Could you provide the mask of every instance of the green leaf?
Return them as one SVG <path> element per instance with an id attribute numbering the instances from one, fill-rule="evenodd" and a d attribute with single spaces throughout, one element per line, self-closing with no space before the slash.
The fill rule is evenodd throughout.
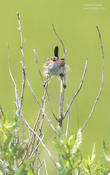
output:
<path id="1" fill-rule="evenodd" d="M 69 137 L 68 141 L 68 145 L 71 146 L 74 144 L 74 136 L 73 135 Z"/>
<path id="2" fill-rule="evenodd" d="M 57 128 L 57 133 L 59 137 L 61 137 L 63 133 L 62 129 L 59 125 Z"/>
<path id="3" fill-rule="evenodd" d="M 109 152 L 107 147 L 105 141 L 103 141 L 103 146 L 104 156 L 107 161 L 110 161 L 110 152 Z"/>
<path id="4" fill-rule="evenodd" d="M 91 163 L 93 163 L 94 162 L 96 154 L 95 156 L 95 145 L 94 143 L 93 148 L 91 158 Z"/>
<path id="5" fill-rule="evenodd" d="M 29 170 L 27 170 L 25 165 L 23 165 L 23 166 L 17 169 L 16 168 L 15 175 L 27 175 L 28 171 Z"/>
<path id="6" fill-rule="evenodd" d="M 27 175 L 33 175 L 33 174 L 31 167 L 28 171 Z"/>
<path id="7" fill-rule="evenodd" d="M 81 129 L 79 129 L 77 135 L 74 145 L 72 149 L 71 155 L 72 154 L 76 153 L 79 148 L 82 141 L 82 134 Z"/>
<path id="8" fill-rule="evenodd" d="M 6 175 L 6 171 L 4 166 L 0 164 L 0 171 L 4 174 L 2 175 Z"/>

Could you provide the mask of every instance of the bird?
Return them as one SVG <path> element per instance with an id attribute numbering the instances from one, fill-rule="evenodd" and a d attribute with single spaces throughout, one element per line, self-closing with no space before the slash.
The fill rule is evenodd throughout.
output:
<path id="1" fill-rule="evenodd" d="M 66 75 L 67 67 L 65 63 L 65 59 L 63 58 L 59 58 L 59 50 L 58 46 L 55 46 L 54 51 L 54 56 L 47 60 L 45 64 L 44 65 L 45 69 L 44 74 L 46 77 L 50 77 L 50 78 L 54 76 L 56 76 L 60 77 L 61 80 L 62 78 L 63 82 L 63 87 L 66 88 Z"/>

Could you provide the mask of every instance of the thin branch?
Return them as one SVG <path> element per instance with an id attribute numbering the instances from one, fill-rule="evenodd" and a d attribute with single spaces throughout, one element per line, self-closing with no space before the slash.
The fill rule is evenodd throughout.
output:
<path id="1" fill-rule="evenodd" d="M 45 103 L 46 93 L 46 89 L 47 85 L 46 85 L 44 93 L 42 100 L 42 104 L 40 109 L 39 114 L 36 121 L 34 127 L 34 129 L 35 131 L 38 125 L 39 120 L 41 113 L 41 111 L 48 122 L 53 131 L 57 134 L 57 132 L 53 125 L 48 118 L 43 107 L 44 107 Z"/>
<path id="2" fill-rule="evenodd" d="M 22 143 L 26 138 L 26 134 L 25 129 L 25 125 L 22 119 Z M 30 131 L 29 130 L 29 132 L 30 132 Z"/>
<path id="3" fill-rule="evenodd" d="M 40 166 L 38 170 L 38 175 L 40 175 Z"/>
<path id="4" fill-rule="evenodd" d="M 44 82 L 44 80 L 41 72 L 39 66 L 37 57 L 35 48 L 34 51 L 33 49 L 35 57 L 37 68 L 38 69 L 42 82 L 43 84 Z"/>
<path id="5" fill-rule="evenodd" d="M 44 114 L 43 115 L 42 113 L 42 117 L 39 130 L 39 136 L 43 135 L 42 134 L 42 130 L 44 121 Z M 43 113 L 45 112 L 45 100 L 44 102 L 43 111 L 42 109 Z"/>
<path id="6" fill-rule="evenodd" d="M 42 109 L 43 114 L 52 129 L 55 132 L 55 134 L 57 134 L 57 132 L 55 128 L 47 116 L 45 112 L 44 109 Z M 46 89 L 45 89 L 45 92 L 46 92 Z M 46 88 L 46 87 L 45 87 Z"/>
<path id="7" fill-rule="evenodd" d="M 39 136 L 43 135 L 42 134 L 42 129 L 44 121 L 44 115 L 43 113 L 40 126 L 39 131 Z"/>
<path id="8" fill-rule="evenodd" d="M 43 111 L 42 107 L 43 108 L 43 105 L 44 105 L 44 99 L 45 99 L 46 91 L 45 91 L 42 99 L 42 105 L 40 105 L 40 111 L 39 111 L 38 117 L 37 117 L 37 120 L 35 121 L 35 124 L 33 129 L 35 131 L 37 130 L 38 123 L 40 118 L 41 112 L 43 112 L 43 114 L 48 122 L 49 124 L 52 129 L 57 134 L 57 132 L 52 123 L 50 121 L 44 111 Z M 32 143 L 33 136 L 35 136 L 32 134 L 31 139 L 30 139 L 30 143 L 29 143 L 28 147 L 24 155 L 24 156 L 20 163 L 19 166 L 21 166 L 23 163 L 29 151 L 29 149 Z M 33 92 L 33 90 L 32 91 Z M 31 87 L 31 86 L 30 86 Z M 31 89 L 32 89 L 32 88 Z M 32 93 L 33 94 L 33 93 Z"/>
<path id="9" fill-rule="evenodd" d="M 4 114 L 1 104 L 0 106 L 0 110 L 1 116 L 4 116 Z"/>
<path id="10" fill-rule="evenodd" d="M 26 151 L 23 158 L 22 159 L 20 163 L 20 167 L 22 165 L 27 155 L 28 155 L 31 144 L 32 144 L 32 148 L 30 154 L 31 156 L 31 152 L 32 153 L 35 141 L 35 138 L 33 132 L 30 139 L 30 143 L 29 143 Z M 42 104 L 40 106 L 40 110 L 36 120 L 34 126 L 33 130 L 36 131 L 38 127 L 40 117 L 44 103 L 45 99 L 46 92 L 45 91 L 42 99 Z M 34 140 L 33 142 L 33 138 L 34 136 Z M 32 92 L 32 94 L 33 94 L 33 93 Z"/>
<path id="11" fill-rule="evenodd" d="M 25 86 L 26 75 L 25 74 L 26 71 L 25 70 L 24 57 L 23 45 L 23 41 L 22 30 L 20 18 L 19 12 L 17 12 L 17 14 L 19 26 L 20 35 L 21 39 L 21 43 L 20 47 L 22 56 L 22 65 L 23 77 L 22 86 L 21 99 L 19 106 L 19 110 L 21 110 L 23 103 L 24 90 Z"/>
<path id="12" fill-rule="evenodd" d="M 33 134 L 37 137 L 44 148 L 48 154 L 52 161 L 56 168 L 56 162 L 49 150 L 43 142 L 42 140 L 37 134 L 30 126 L 24 117 L 23 113 L 22 112 L 21 110 L 20 113 L 20 114 L 24 122 L 30 131 L 32 131 Z M 19 164 L 19 166 L 20 166 L 20 165 Z"/>
<path id="13" fill-rule="evenodd" d="M 42 171 L 42 174 L 44 175 L 43 163 L 41 161 L 39 157 L 38 158 L 40 165 L 40 167 Z"/>
<path id="14" fill-rule="evenodd" d="M 28 85 L 31 91 L 31 92 L 39 106 L 40 106 L 42 112 L 43 112 L 40 104 L 38 101 L 36 96 L 31 86 L 28 78 L 26 72 L 25 72 Z M 48 118 L 45 112 L 43 113 L 44 115 L 51 127 L 55 132 L 57 135 L 57 132 L 54 127 L 53 125 Z"/>
<path id="15" fill-rule="evenodd" d="M 19 12 L 17 12 L 19 27 L 19 28 L 21 39 L 21 44 L 20 48 L 21 48 L 22 59 L 22 63 L 23 77 L 23 82 L 22 89 L 21 98 L 20 109 L 21 109 L 23 102 L 24 89 L 25 85 L 25 78 L 27 80 L 28 86 L 29 86 L 32 93 L 39 106 L 40 106 L 40 104 L 38 100 L 33 91 L 28 78 L 26 71 L 24 60 L 24 56 L 23 45 L 23 41 L 22 30 L 20 18 Z"/>
<path id="16" fill-rule="evenodd" d="M 44 159 L 44 163 L 46 175 L 48 175 L 48 173 L 45 160 Z"/>
<path id="17" fill-rule="evenodd" d="M 44 112 L 44 115 L 49 124 L 53 131 L 57 134 L 57 132 L 55 128 L 51 122 L 48 118 L 46 114 Z"/>
<path id="18" fill-rule="evenodd" d="M 16 83 L 11 72 L 10 63 L 10 52 L 9 47 L 8 45 L 8 50 L 9 64 L 9 73 L 15 88 L 15 94 L 16 102 L 15 102 L 17 110 L 16 113 L 18 121 L 19 119 L 20 114 L 19 101 L 19 97 Z M 18 135 L 16 138 L 16 144 L 20 143 L 19 142 L 19 132 Z M 15 158 L 16 158 L 16 157 L 15 156 Z"/>
<path id="19" fill-rule="evenodd" d="M 40 145 L 41 144 L 40 141 L 33 151 L 30 156 L 31 158 L 32 156 L 36 151 Z M 41 139 L 42 141 L 44 137 L 44 134 Z"/>
<path id="20" fill-rule="evenodd" d="M 19 11 L 17 14 L 18 17 L 19 27 L 21 39 L 21 47 L 20 45 L 22 56 L 22 62 L 23 76 L 23 85 L 22 90 L 21 101 L 21 105 L 22 107 L 23 99 L 24 90 L 25 82 L 25 78 L 27 80 L 28 86 L 29 86 L 32 93 L 39 106 L 40 106 L 40 104 L 35 94 L 34 95 L 34 91 L 33 91 L 28 78 L 25 67 L 24 58 L 23 45 L 22 29 L 21 25 Z"/>
<path id="21" fill-rule="evenodd" d="M 46 96 L 46 92 L 44 92 L 44 95 L 42 99 L 42 104 L 41 107 L 43 107 L 41 108 L 42 110 L 41 109 L 34 126 L 34 131 L 36 131 L 36 133 L 39 125 L 40 116 L 41 116 L 41 111 L 43 111 L 43 113 L 45 112 L 45 96 Z M 41 137 L 42 133 L 43 122 L 44 122 L 44 114 L 42 114 L 42 119 L 41 119 L 40 128 L 39 128 L 39 137 Z M 34 144 L 35 144 L 35 137 L 34 137 L 34 140 L 33 140 L 33 137 L 34 135 L 32 135 L 31 141 L 28 148 L 30 147 L 31 144 L 32 144 L 32 148 L 30 152 L 30 155 L 31 155 L 31 153 L 33 152 L 33 149 L 34 149 Z M 39 139 L 37 139 L 37 145 L 39 144 Z M 38 149 L 36 150 L 37 153 Z M 42 108 L 43 108 L 43 109 Z M 33 141 L 32 140 L 33 140 Z"/>
<path id="22" fill-rule="evenodd" d="M 63 41 L 59 36 L 56 31 L 54 25 L 55 24 L 52 24 L 53 30 L 55 33 L 57 37 L 60 41 L 62 45 L 63 49 L 64 57 L 65 60 L 66 54 L 66 53 Z"/>
<path id="23" fill-rule="evenodd" d="M 18 112 L 19 108 L 19 97 L 16 83 L 11 72 L 10 63 L 10 50 L 8 45 L 8 50 L 9 64 L 9 73 L 15 88 L 15 94 L 16 102 L 15 102 L 17 109 Z M 16 115 L 17 113 L 17 118 L 19 118 L 19 115 L 17 111 Z"/>
<path id="24" fill-rule="evenodd" d="M 69 126 L 69 122 L 70 116 L 68 111 L 68 114 L 67 125 L 65 137 L 67 138 Z M 67 108 L 68 106 L 68 95 L 67 97 Z"/>
<path id="25" fill-rule="evenodd" d="M 30 83 L 26 72 L 25 71 L 26 77 L 26 79 L 31 92 L 36 101 L 39 106 L 40 108 L 41 106 L 33 90 Z"/>
<path id="26" fill-rule="evenodd" d="M 41 166 L 40 166 L 36 168 L 37 171 L 40 170 Z M 41 162 L 43 166 L 44 162 L 44 161 Z M 40 175 L 39 172 L 37 173 Z"/>
<path id="27" fill-rule="evenodd" d="M 53 110 L 52 104 L 47 90 L 46 88 L 46 92 L 47 94 L 48 100 L 50 107 L 51 112 L 54 117 L 57 122 L 58 120 L 58 119 L 55 114 Z"/>
<path id="28" fill-rule="evenodd" d="M 62 125 L 63 113 L 63 94 L 64 96 L 63 91 L 63 77 L 61 77 L 61 81 L 60 90 L 60 100 L 59 113 L 59 125 L 62 129 Z"/>
<path id="29" fill-rule="evenodd" d="M 99 90 L 98 96 L 97 96 L 92 108 L 91 113 L 90 113 L 88 118 L 84 124 L 81 131 L 82 131 L 82 133 L 85 128 L 93 113 L 97 103 L 101 94 L 102 88 L 103 88 L 104 76 L 104 53 L 102 40 L 100 31 L 98 26 L 96 26 L 98 33 L 100 41 L 101 48 L 103 59 L 102 72 L 102 79 L 101 86 Z"/>
<path id="30" fill-rule="evenodd" d="M 70 108 L 76 97 L 80 91 L 82 87 L 84 81 L 87 68 L 88 60 L 87 58 L 86 61 L 84 71 L 82 77 L 82 79 L 80 83 L 79 87 L 77 91 L 73 97 L 69 105 L 67 110 L 64 115 L 63 118 L 65 118 L 70 109 Z"/>
<path id="31" fill-rule="evenodd" d="M 38 70 L 43 84 L 47 84 L 47 87 L 49 85 L 46 83 L 48 83 L 48 79 L 47 78 L 47 82 L 45 82 L 44 81 L 42 74 L 39 67 L 38 58 L 37 60 L 36 50 L 34 48 L 33 52 L 34 51 L 35 58 L 37 67 Z M 50 107 L 51 112 L 55 119 L 58 121 L 58 120 L 53 110 L 52 104 L 49 96 L 48 91 L 46 86 L 43 87 L 45 87 L 48 99 L 48 100 Z"/>

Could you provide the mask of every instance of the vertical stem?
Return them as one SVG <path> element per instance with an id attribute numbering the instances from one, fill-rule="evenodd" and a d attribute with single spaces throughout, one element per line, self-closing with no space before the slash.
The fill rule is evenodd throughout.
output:
<path id="1" fill-rule="evenodd" d="M 69 118 L 70 120 L 69 110 L 68 113 L 67 125 L 65 137 L 67 138 L 69 126 Z M 67 97 L 67 109 L 68 107 L 68 95 Z"/>
<path id="2" fill-rule="evenodd" d="M 60 94 L 60 100 L 59 113 L 59 125 L 62 129 L 62 125 L 63 111 L 63 94 L 64 96 L 63 91 L 63 77 L 61 77 L 61 81 Z"/>

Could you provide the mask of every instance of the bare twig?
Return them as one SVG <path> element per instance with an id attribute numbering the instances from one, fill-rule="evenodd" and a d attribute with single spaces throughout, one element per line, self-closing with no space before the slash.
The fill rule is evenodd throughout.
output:
<path id="1" fill-rule="evenodd" d="M 54 130 L 57 135 L 57 132 L 54 127 L 53 125 L 48 118 L 45 112 L 42 111 L 42 107 L 39 103 L 40 107 L 40 111 L 43 112 L 44 115 L 50 125 L 53 130 L 53 132 Z M 37 102 L 38 103 L 37 99 L 34 92 L 29 82 L 28 80 L 28 82 L 29 84 L 28 84 L 30 88 L 32 94 Z"/>
<path id="2" fill-rule="evenodd" d="M 63 91 L 63 77 L 61 77 L 61 83 L 60 87 L 61 85 L 60 90 L 60 100 L 59 113 L 59 125 L 62 129 L 62 125 L 63 113 L 63 94 L 64 96 Z"/>
<path id="3" fill-rule="evenodd" d="M 17 109 L 18 112 L 19 108 L 19 97 L 16 83 L 11 72 L 10 63 L 10 52 L 9 47 L 8 45 L 8 50 L 9 64 L 9 73 L 15 88 L 15 94 L 16 102 L 15 102 Z M 16 112 L 17 116 L 17 118 L 19 118 L 19 114 L 20 113 Z"/>
<path id="4" fill-rule="evenodd" d="M 20 113 L 20 114 L 24 122 L 30 131 L 32 131 L 33 134 L 37 137 L 44 148 L 47 152 L 52 161 L 56 168 L 56 162 L 52 155 L 46 146 L 43 142 L 42 140 L 37 134 L 30 126 L 24 117 L 23 113 L 22 112 L 21 110 Z M 20 167 L 20 164 L 19 165 Z"/>
<path id="5" fill-rule="evenodd" d="M 55 24 L 52 24 L 53 28 L 54 31 L 57 37 L 60 41 L 62 45 L 64 54 L 64 60 L 66 56 L 66 53 L 63 41 L 59 36 L 56 31 L 54 25 Z"/>
<path id="6" fill-rule="evenodd" d="M 25 125 L 22 119 L 22 142 L 25 140 L 26 136 L 25 127 Z M 30 131 L 29 130 L 29 132 L 30 132 Z"/>
<path id="7" fill-rule="evenodd" d="M 41 161 L 39 157 L 38 158 L 40 165 L 40 167 L 42 171 L 42 175 L 44 175 L 43 163 Z"/>
<path id="8" fill-rule="evenodd" d="M 40 104 L 32 88 L 26 73 L 25 71 L 26 77 L 26 79 L 31 92 L 34 97 L 40 108 L 40 110 L 41 112 L 39 113 L 43 112 L 44 115 L 51 127 L 55 132 L 56 134 L 57 132 L 54 127 L 53 125 L 48 118 L 45 112 L 42 111 L 42 106 Z M 46 86 L 46 85 L 45 84 L 45 86 Z"/>
<path id="9" fill-rule="evenodd" d="M 24 61 L 24 56 L 23 47 L 23 43 L 22 30 L 21 26 L 20 17 L 19 13 L 17 13 L 19 25 L 20 34 L 21 38 L 21 45 L 20 49 L 21 47 L 22 59 L 22 67 L 24 76 L 23 81 L 22 93 L 21 98 L 21 102 L 20 109 L 22 107 L 23 99 L 24 90 L 25 82 L 25 78 L 26 78 L 28 85 L 29 86 L 32 93 L 39 106 L 41 107 L 39 102 L 31 86 L 27 75 L 26 72 Z"/>
<path id="10" fill-rule="evenodd" d="M 48 118 L 43 108 L 45 101 L 46 94 L 46 90 L 45 88 L 44 94 L 42 99 L 42 103 L 38 117 L 36 122 L 35 123 L 34 130 L 36 130 L 37 124 L 38 121 L 41 113 L 41 111 L 48 122 L 53 131 L 57 134 L 57 132 L 53 125 Z"/>
<path id="11" fill-rule="evenodd" d="M 42 134 L 42 130 L 44 119 L 44 114 L 42 114 L 42 117 L 39 130 L 39 136 L 40 138 Z M 39 123 L 41 112 L 39 116 L 38 114 L 38 116 L 34 126 L 34 131 L 36 131 L 36 133 L 39 125 Z M 45 112 L 45 100 L 46 92 L 44 92 L 44 95 L 42 101 L 42 109 L 43 107 L 42 111 Z M 33 137 L 33 135 L 31 141 L 29 145 L 31 144 L 32 143 L 32 148 L 30 154 L 30 156 L 33 151 L 35 142 L 35 136 L 33 141 L 32 141 Z M 39 139 L 37 139 L 37 146 L 39 143 Z M 36 151 L 37 153 L 38 149 L 37 147 Z M 31 146 L 29 146 L 29 147 L 30 147 Z"/>
<path id="12" fill-rule="evenodd" d="M 41 138 L 38 135 L 34 129 L 32 129 L 24 117 L 23 113 L 22 112 L 23 99 L 24 93 L 25 83 L 25 79 L 27 79 L 28 84 L 31 90 L 31 91 L 40 107 L 41 110 L 40 113 L 43 112 L 43 114 L 46 118 L 53 130 L 57 133 L 55 129 L 47 117 L 47 116 L 43 110 L 43 106 L 41 105 L 40 104 L 37 99 L 32 89 L 27 76 L 24 62 L 24 57 L 23 46 L 23 42 L 22 31 L 21 26 L 20 17 L 19 13 L 17 13 L 19 25 L 20 34 L 21 38 L 21 47 L 20 45 L 22 56 L 22 62 L 23 78 L 23 83 L 22 87 L 21 100 L 19 100 L 19 98 L 16 84 L 11 72 L 10 65 L 10 56 L 8 51 L 9 59 L 9 72 L 12 80 L 15 87 L 16 104 L 17 110 L 17 116 L 19 119 L 19 115 L 20 115 L 25 124 L 28 128 L 30 131 L 31 132 L 34 134 L 45 149 L 46 150 L 54 165 L 56 166 L 56 162 L 53 157 L 52 155 L 46 146 L 43 142 Z M 17 166 L 19 166 L 24 163 L 22 162 L 25 160 L 21 161 L 19 165 Z M 45 101 L 45 96 L 44 99 L 43 101 Z M 28 153 L 28 148 L 27 151 Z"/>
<path id="13" fill-rule="evenodd" d="M 1 104 L 0 106 L 0 110 L 1 116 L 4 116 L 4 114 Z"/>
<path id="14" fill-rule="evenodd" d="M 36 168 L 37 171 L 40 170 L 41 166 L 39 166 Z M 42 166 L 44 164 L 44 161 L 41 162 L 42 163 Z M 38 172 L 39 173 L 39 172 Z M 39 174 L 40 175 L 40 174 Z"/>
<path id="15" fill-rule="evenodd" d="M 42 105 L 40 105 L 40 110 L 36 121 L 35 122 L 34 129 L 32 130 L 36 131 L 38 126 L 39 121 L 41 113 L 42 111 L 43 113 L 43 114 L 48 122 L 53 131 L 57 134 L 57 132 L 53 125 L 50 121 L 47 116 L 43 110 L 44 101 L 45 101 L 46 92 L 45 90 L 42 100 Z M 32 141 L 34 135 L 33 132 L 30 140 L 30 142 L 26 151 L 23 158 L 20 163 L 19 165 L 20 167 L 23 163 L 29 151 L 29 149 L 32 143 L 33 145 L 34 143 Z M 32 91 L 33 93 L 33 90 Z M 32 154 L 32 151 L 31 152 Z"/>
<path id="16" fill-rule="evenodd" d="M 64 115 L 63 118 L 65 118 L 70 109 L 71 106 L 76 97 L 80 91 L 82 87 L 84 81 L 87 68 L 88 60 L 87 58 L 86 61 L 84 71 L 82 77 L 82 79 L 80 83 L 79 87 L 77 91 L 73 97 L 69 105 L 67 110 Z"/>
<path id="17" fill-rule="evenodd" d="M 44 86 L 45 87 L 48 99 L 48 100 L 50 107 L 51 112 L 55 119 L 58 121 L 58 120 L 53 110 L 52 104 L 48 93 L 47 87 L 48 86 L 47 82 L 48 84 L 48 78 L 46 83 L 45 81 L 44 83 L 44 80 L 41 72 L 39 66 L 37 57 L 35 48 L 34 51 L 34 53 L 36 62 L 37 68 L 41 77 L 42 83 L 46 85 L 47 83 L 47 86 Z"/>
<path id="18" fill-rule="evenodd" d="M 30 83 L 26 72 L 25 71 L 26 77 L 26 79 L 31 92 L 36 101 L 39 106 L 40 107 L 41 107 L 39 102 L 32 88 Z"/>
<path id="19" fill-rule="evenodd" d="M 32 144 L 32 148 L 30 154 L 30 156 L 32 152 L 34 147 L 35 139 L 33 132 L 32 135 L 30 139 L 30 143 L 29 143 L 26 151 L 23 158 L 22 159 L 19 165 L 21 166 L 23 163 L 27 155 L 28 155 L 31 144 Z M 40 117 L 44 103 L 45 99 L 46 92 L 45 91 L 42 99 L 42 104 L 40 106 L 40 110 L 36 120 L 34 126 L 33 130 L 36 131 L 38 127 Z M 33 142 L 33 138 L 34 136 L 34 140 Z M 33 90 L 31 91 L 33 92 Z M 31 87 L 31 89 L 32 89 L 32 88 Z M 34 93 L 32 93 L 32 94 L 33 94 Z"/>
<path id="20" fill-rule="evenodd" d="M 38 169 L 38 175 L 40 175 L 40 166 Z"/>
<path id="21" fill-rule="evenodd" d="M 40 141 L 33 151 L 30 156 L 31 158 L 32 156 L 36 151 L 40 145 Z M 44 136 L 44 134 L 41 139 L 43 140 Z"/>
<path id="22" fill-rule="evenodd" d="M 50 126 L 54 132 L 55 133 L 57 134 L 57 132 L 55 128 L 51 122 L 48 118 L 46 114 L 44 112 L 44 115 Z"/>
<path id="23" fill-rule="evenodd" d="M 17 12 L 17 14 L 19 26 L 20 35 L 21 39 L 21 43 L 20 47 L 22 56 L 22 65 L 23 77 L 22 86 L 21 99 L 19 106 L 19 110 L 21 110 L 23 103 L 24 90 L 25 86 L 26 74 L 25 73 L 26 71 L 25 70 L 24 57 L 23 45 L 23 41 L 22 30 L 20 18 L 19 12 Z"/>
<path id="24" fill-rule="evenodd" d="M 24 56 L 23 45 L 23 41 L 22 30 L 20 18 L 19 12 L 17 12 L 19 27 L 20 34 L 21 40 L 21 44 L 20 48 L 21 48 L 22 59 L 22 63 L 23 77 L 23 82 L 22 89 L 21 98 L 20 109 L 22 107 L 23 101 L 24 90 L 25 84 L 25 78 L 27 81 L 28 85 L 30 88 L 33 95 L 39 106 L 40 106 L 40 104 L 32 89 L 27 75 L 24 61 Z"/>
<path id="25" fill-rule="evenodd" d="M 42 129 L 44 121 L 44 115 L 43 113 L 40 126 L 39 131 L 39 136 L 43 135 L 42 134 Z"/>
<path id="26" fill-rule="evenodd" d="M 44 121 L 44 114 L 42 114 L 42 117 L 39 130 L 39 136 L 43 135 L 42 134 L 42 129 Z M 45 102 L 44 100 L 43 113 L 45 112 Z"/>
<path id="27" fill-rule="evenodd" d="M 69 126 L 69 120 L 70 116 L 68 111 L 68 114 L 67 125 L 65 137 L 67 138 Z M 67 109 L 68 107 L 68 95 L 67 97 Z"/>
<path id="28" fill-rule="evenodd" d="M 65 82 L 66 75 L 62 76 L 60 76 L 61 80 L 60 94 L 60 100 L 59 113 L 59 118 L 58 123 L 59 121 L 59 125 L 62 129 L 62 122 L 64 118 L 63 115 L 63 109 L 64 95 L 64 88 L 66 87 Z M 59 36 L 56 31 L 54 25 L 52 24 L 54 32 L 55 32 L 55 34 L 60 41 L 62 45 L 63 49 L 64 57 L 65 60 L 66 54 L 66 53 L 63 41 Z"/>
<path id="29" fill-rule="evenodd" d="M 43 84 L 44 82 L 44 80 L 41 72 L 39 66 L 37 57 L 35 48 L 34 51 L 33 49 L 35 57 L 37 68 L 38 69 L 42 82 Z"/>
<path id="30" fill-rule="evenodd" d="M 96 26 L 99 36 L 101 47 L 102 54 L 103 58 L 102 73 L 102 79 L 101 86 L 99 90 L 98 96 L 97 96 L 92 108 L 91 112 L 90 113 L 88 118 L 84 124 L 81 131 L 83 131 L 85 128 L 93 113 L 97 103 L 101 94 L 102 88 L 103 88 L 104 76 L 104 53 L 102 40 L 100 31 L 98 26 Z"/>
<path id="31" fill-rule="evenodd" d="M 44 159 L 44 163 L 46 175 L 48 175 L 48 173 L 45 160 Z"/>
<path id="32" fill-rule="evenodd" d="M 47 89 L 46 87 L 46 91 L 48 99 L 48 100 L 50 107 L 51 112 L 54 117 L 56 120 L 57 122 L 58 120 L 58 119 L 55 114 L 53 110 L 52 104 L 48 93 Z"/>
<path id="33" fill-rule="evenodd" d="M 8 50 L 9 64 L 9 73 L 15 88 L 15 94 L 16 102 L 15 102 L 17 110 L 16 109 L 16 113 L 18 121 L 19 121 L 20 112 L 19 103 L 19 97 L 16 83 L 11 72 L 10 63 L 10 52 L 9 47 L 8 45 Z M 19 142 L 19 132 L 16 138 L 16 144 L 20 143 Z"/>

